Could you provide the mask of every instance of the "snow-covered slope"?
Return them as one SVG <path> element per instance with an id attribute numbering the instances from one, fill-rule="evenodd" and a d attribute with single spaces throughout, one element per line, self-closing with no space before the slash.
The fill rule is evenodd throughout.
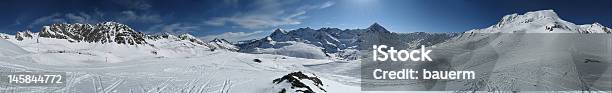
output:
<path id="1" fill-rule="evenodd" d="M 252 52 L 250 53 L 261 54 L 271 54 L 284 55 L 288 56 L 304 58 L 317 59 L 327 59 L 328 57 L 325 52 L 323 52 L 321 47 L 314 46 L 314 45 L 307 44 L 300 42 L 289 41 L 285 42 L 281 42 L 273 43 L 277 46 L 281 46 L 278 48 L 256 48 L 253 50 L 257 52 Z"/>
<path id="2" fill-rule="evenodd" d="M 430 48 L 434 50 L 432 58 L 436 62 L 420 64 L 414 67 L 424 67 L 428 69 L 439 70 L 476 71 L 478 77 L 474 80 L 460 81 L 451 81 L 442 83 L 442 81 L 429 81 L 436 86 L 428 87 L 431 90 L 477 90 L 486 91 L 503 90 L 526 91 L 599 91 L 611 89 L 612 79 L 611 59 L 612 51 L 611 34 L 581 34 L 575 33 L 571 34 L 563 33 L 500 33 L 496 34 L 488 33 L 474 33 L 476 34 L 464 35 L 460 38 L 453 39 L 441 44 L 436 45 L 436 48 Z"/>
<path id="3" fill-rule="evenodd" d="M 553 10 L 543 10 L 526 13 L 522 15 L 512 14 L 503 17 L 498 24 L 482 29 L 471 30 L 428 49 L 433 50 L 431 54 L 433 62 L 422 62 L 406 63 L 398 62 L 386 64 L 364 61 L 361 69 L 369 70 L 370 66 L 383 67 L 387 69 L 407 68 L 449 71 L 475 71 L 477 79 L 469 80 L 407 80 L 402 82 L 392 81 L 380 81 L 364 79 L 369 84 L 361 84 L 370 89 L 383 89 L 391 87 L 395 89 L 448 91 L 609 91 L 612 87 L 612 69 L 609 68 L 612 64 L 612 34 L 607 34 L 604 29 L 610 29 L 597 24 L 589 25 L 575 25 L 559 18 Z M 364 77 L 371 77 L 368 73 Z"/>
<path id="4" fill-rule="evenodd" d="M 34 93 L 50 92 L 105 93 L 114 92 L 125 93 L 177 92 L 196 93 L 218 92 L 227 93 L 256 93 L 279 92 L 274 88 L 287 87 L 285 83 L 272 83 L 275 79 L 280 78 L 289 73 L 299 71 L 313 73 L 320 73 L 309 69 L 307 65 L 318 65 L 332 62 L 324 58 L 321 48 L 303 43 L 291 45 L 280 49 L 276 53 L 294 53 L 286 55 L 303 55 L 310 56 L 309 59 L 278 55 L 262 54 L 252 54 L 236 52 L 237 48 L 230 43 L 222 39 L 218 39 L 208 42 L 204 42 L 188 34 L 175 36 L 171 34 L 151 35 L 144 34 L 142 44 L 121 43 L 106 41 L 94 41 L 90 42 L 84 39 L 74 39 L 78 36 L 65 35 L 68 33 L 54 34 L 58 37 L 65 36 L 70 38 L 43 37 L 36 33 L 25 31 L 16 35 L 0 34 L 0 59 L 0 72 L 19 71 L 48 72 L 67 72 L 66 87 L 21 87 L 3 88 L 3 91 Z M 342 81 L 338 81 L 327 74 L 322 74 L 318 79 L 321 87 L 327 87 L 326 92 L 336 93 L 347 92 L 359 92 L 359 87 L 346 85 Z M 66 30 L 75 35 L 81 35 L 79 30 Z M 304 54 L 299 51 L 317 52 L 310 54 Z M 358 81 L 354 79 L 344 81 Z M 217 51 L 219 50 L 231 50 L 229 51 Z M 305 85 L 311 82 L 304 82 Z M 301 46 L 311 46 L 305 48 Z M 56 30 L 60 32 L 65 30 Z"/>
<path id="5" fill-rule="evenodd" d="M 237 51 L 239 50 L 238 47 L 237 47 L 230 42 L 226 41 L 228 40 L 216 38 L 208 42 L 208 45 L 215 49 L 226 50 L 233 51 Z"/>
<path id="6" fill-rule="evenodd" d="M 592 24 L 578 25 L 579 27 L 578 31 L 581 33 L 611 33 L 612 29 L 609 28 L 602 25 L 598 23 L 594 23 Z"/>
<path id="7" fill-rule="evenodd" d="M 481 29 L 476 29 L 465 32 L 468 33 L 496 33 L 500 32 L 505 33 L 565 33 L 610 33 L 611 29 L 603 26 L 601 24 L 597 23 L 581 25 L 577 25 L 573 23 L 563 20 L 552 10 L 541 10 L 539 11 L 528 12 L 522 15 L 516 14 L 506 15 L 496 24 L 487 28 Z"/>
<path id="8" fill-rule="evenodd" d="M 297 58 L 277 55 L 261 54 L 252 54 L 224 51 L 209 51 L 207 52 L 202 52 L 200 56 L 195 56 L 176 58 L 143 58 L 132 60 L 128 62 L 110 63 L 82 65 L 58 64 L 51 65 L 37 63 L 41 61 L 57 61 L 55 60 L 43 60 L 35 61 L 31 60 L 41 56 L 35 53 L 21 56 L 0 56 L 0 71 L 40 71 L 67 72 L 67 79 L 65 87 L 15 87 L 4 90 L 9 91 L 14 91 L 24 93 L 57 92 L 59 93 L 74 92 L 84 93 L 125 92 L 137 93 L 164 92 L 206 93 L 211 92 L 236 93 L 261 93 L 278 92 L 277 88 L 288 88 L 292 86 L 290 85 L 272 83 L 274 79 L 280 78 L 292 72 L 300 71 L 314 73 L 321 73 L 310 70 L 306 65 L 316 65 L 330 63 L 328 60 L 320 60 Z M 325 87 L 327 92 L 332 93 L 355 92 L 359 92 L 359 87 L 346 85 L 334 79 L 330 79 L 330 75 L 324 74 L 318 75 L 322 84 L 321 87 Z M 55 58 L 77 58 L 82 56 L 76 55 L 62 55 Z M 18 48 L 2 45 L 0 49 L 20 49 Z M 63 59 L 56 62 L 64 61 L 64 64 L 75 60 Z M 260 60 L 260 62 L 253 62 L 254 59 Z M 0 44 L 4 44 L 4 40 L 0 40 Z M 6 51 L 0 50 L 1 54 Z M 310 82 L 303 82 L 306 84 L 312 83 Z"/>
<path id="9" fill-rule="evenodd" d="M 0 57 L 5 57 L 16 56 L 21 55 L 29 53 L 28 52 L 24 50 L 20 47 L 16 45 L 9 41 L 3 40 L 5 39 L 0 39 L 0 45 L 2 45 L 2 48 L 0 48 Z"/>

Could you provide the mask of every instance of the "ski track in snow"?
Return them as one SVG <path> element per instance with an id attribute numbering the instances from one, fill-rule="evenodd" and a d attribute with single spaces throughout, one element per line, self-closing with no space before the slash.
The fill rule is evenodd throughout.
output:
<path id="1" fill-rule="evenodd" d="M 66 87 L 58 88 L 38 88 L 34 87 L 16 88 L 1 88 L 6 91 L 37 92 L 43 91 L 50 92 L 79 92 L 102 93 L 127 92 L 134 93 L 156 93 L 177 92 L 177 91 L 189 93 L 226 92 L 239 93 L 263 91 L 272 86 L 272 80 L 292 71 L 304 71 L 313 72 L 302 65 L 329 63 L 329 60 L 323 60 L 296 58 L 280 59 L 283 56 L 264 54 L 249 54 L 221 51 L 207 53 L 201 56 L 195 56 L 176 58 L 165 58 L 135 59 L 114 63 L 100 63 L 87 65 L 69 66 L 48 65 L 33 63 L 28 58 L 36 57 L 37 53 L 29 53 L 8 59 L 0 60 L 0 65 L 3 71 L 39 71 L 62 72 L 67 72 L 68 78 L 66 82 Z M 360 90 L 355 86 L 345 86 L 357 91 Z M 256 63 L 251 60 L 259 59 L 264 61 L 261 63 Z M 323 82 L 343 82 L 326 80 Z M 240 89 L 247 86 L 255 88 Z M 329 74 L 320 74 L 324 76 Z"/>

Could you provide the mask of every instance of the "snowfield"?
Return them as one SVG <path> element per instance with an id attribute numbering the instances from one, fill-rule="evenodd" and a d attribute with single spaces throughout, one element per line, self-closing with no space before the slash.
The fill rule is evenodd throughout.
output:
<path id="1" fill-rule="evenodd" d="M 81 54 L 65 52 L 66 53 L 41 53 L 33 51 L 29 52 L 6 40 L 0 39 L 2 58 L 0 61 L 2 71 L 38 71 L 67 72 L 68 80 L 65 87 L 57 88 L 33 87 L 2 87 L 1 91 L 28 92 L 81 92 L 88 93 L 111 92 L 133 92 L 137 93 L 160 92 L 186 92 L 190 93 L 213 92 L 218 92 L 225 91 L 233 93 L 263 93 L 276 92 L 280 90 L 274 90 L 272 80 L 279 78 L 288 73 L 298 71 L 317 73 L 317 71 L 311 70 L 304 65 L 312 65 L 334 63 L 328 60 L 307 59 L 284 56 L 265 54 L 252 54 L 224 51 L 210 51 L 202 52 L 198 55 L 193 55 L 171 58 L 148 58 L 144 57 L 129 59 L 122 59 L 117 55 L 115 61 L 105 62 L 104 55 L 93 55 L 87 54 L 88 50 L 75 52 L 86 52 Z M 329 92 L 359 92 L 359 87 L 345 85 L 331 79 L 320 78 Z M 130 47 L 115 47 L 111 49 L 117 50 L 130 49 Z M 115 54 L 134 55 L 134 52 L 120 52 Z M 258 59 L 263 62 L 257 63 L 252 60 Z M 316 75 L 327 77 L 325 73 Z"/>
<path id="2" fill-rule="evenodd" d="M 254 50 L 257 51 L 252 53 L 254 53 L 273 54 L 291 56 L 294 57 L 306 58 L 313 59 L 326 59 L 328 58 L 324 52 L 320 50 L 324 49 L 313 45 L 306 44 L 298 42 L 293 42 L 291 41 L 289 42 L 275 43 L 278 44 L 283 44 L 287 45 L 277 49 L 273 48 L 269 48 L 261 49 Z"/>
<path id="3" fill-rule="evenodd" d="M 16 87 L 6 86 L 0 87 L 1 92 L 23 92 L 38 93 L 42 92 L 77 93 L 106 93 L 111 92 L 128 93 L 148 93 L 152 92 L 163 93 L 171 92 L 192 93 L 207 93 L 211 92 L 234 93 L 261 93 L 280 92 L 279 87 L 294 87 L 283 83 L 273 83 L 272 81 L 293 72 L 311 73 L 317 76 L 317 80 L 322 82 L 320 87 L 329 88 L 324 91 L 333 93 L 344 92 L 357 92 L 361 89 L 357 86 L 344 85 L 345 81 L 355 82 L 359 78 L 350 78 L 354 80 L 345 80 L 335 79 L 330 76 L 308 67 L 312 65 L 322 65 L 336 62 L 327 58 L 320 48 L 312 45 L 295 42 L 291 45 L 277 50 L 264 50 L 273 54 L 253 54 L 236 52 L 238 48 L 224 39 L 218 39 L 208 42 L 204 42 L 187 33 L 177 36 L 171 34 L 153 35 L 145 35 L 135 31 L 125 25 L 114 22 L 104 22 L 96 25 L 86 24 L 54 24 L 50 26 L 45 26 L 41 33 L 34 33 L 29 31 L 19 32 L 15 35 L 0 34 L 0 72 L 67 72 L 66 87 Z M 302 81 L 308 85 L 314 82 Z M 356 62 L 344 63 L 349 64 L 359 64 Z M 274 55 L 274 54 L 282 54 L 290 56 Z"/>

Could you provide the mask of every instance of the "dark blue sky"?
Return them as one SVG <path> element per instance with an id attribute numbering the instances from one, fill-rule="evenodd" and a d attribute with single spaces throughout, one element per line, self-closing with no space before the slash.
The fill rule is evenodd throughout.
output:
<path id="1" fill-rule="evenodd" d="M 212 1 L 190 0 L 79 0 L 9 0 L 0 3 L 0 32 L 13 34 L 17 31 L 28 29 L 38 31 L 42 25 L 47 25 L 53 23 L 94 23 L 106 21 L 115 21 L 130 25 L 136 30 L 148 33 L 168 32 L 173 33 L 190 33 L 205 39 L 220 37 L 234 40 L 258 38 L 268 34 L 275 28 L 292 29 L 303 27 L 319 28 L 324 27 L 336 27 L 346 29 L 365 28 L 376 21 L 393 32 L 459 32 L 479 28 L 484 28 L 494 24 L 504 15 L 515 13 L 521 14 L 530 11 L 552 9 L 564 20 L 578 24 L 587 24 L 598 22 L 608 27 L 612 27 L 612 0 L 483 0 L 334 0 L 330 1 L 326 0 L 222 0 Z"/>

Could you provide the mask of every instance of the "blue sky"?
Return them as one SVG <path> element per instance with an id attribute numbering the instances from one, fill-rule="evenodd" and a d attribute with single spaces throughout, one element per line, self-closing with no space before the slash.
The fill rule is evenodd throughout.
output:
<path id="1" fill-rule="evenodd" d="M 521 14 L 530 11 L 553 9 L 563 19 L 578 24 L 587 24 L 598 22 L 608 27 L 612 26 L 612 0 L 592 0 L 588 1 L 576 0 L 214 0 L 91 0 L 7 0 L 0 4 L 0 32 L 13 34 L 17 31 L 29 29 L 35 32 L 39 30 L 41 26 L 53 23 L 94 23 L 108 21 L 114 21 L 126 24 L 139 31 L 147 33 L 159 33 L 163 32 L 176 33 L 189 33 L 204 39 L 211 39 L 217 37 L 228 39 L 232 41 L 246 39 L 260 38 L 272 32 L 274 28 L 293 29 L 304 27 L 318 28 L 323 27 L 335 27 L 345 29 L 365 28 L 376 22 L 395 32 L 459 32 L 479 28 L 484 28 L 494 24 L 504 15 L 515 13 Z"/>

